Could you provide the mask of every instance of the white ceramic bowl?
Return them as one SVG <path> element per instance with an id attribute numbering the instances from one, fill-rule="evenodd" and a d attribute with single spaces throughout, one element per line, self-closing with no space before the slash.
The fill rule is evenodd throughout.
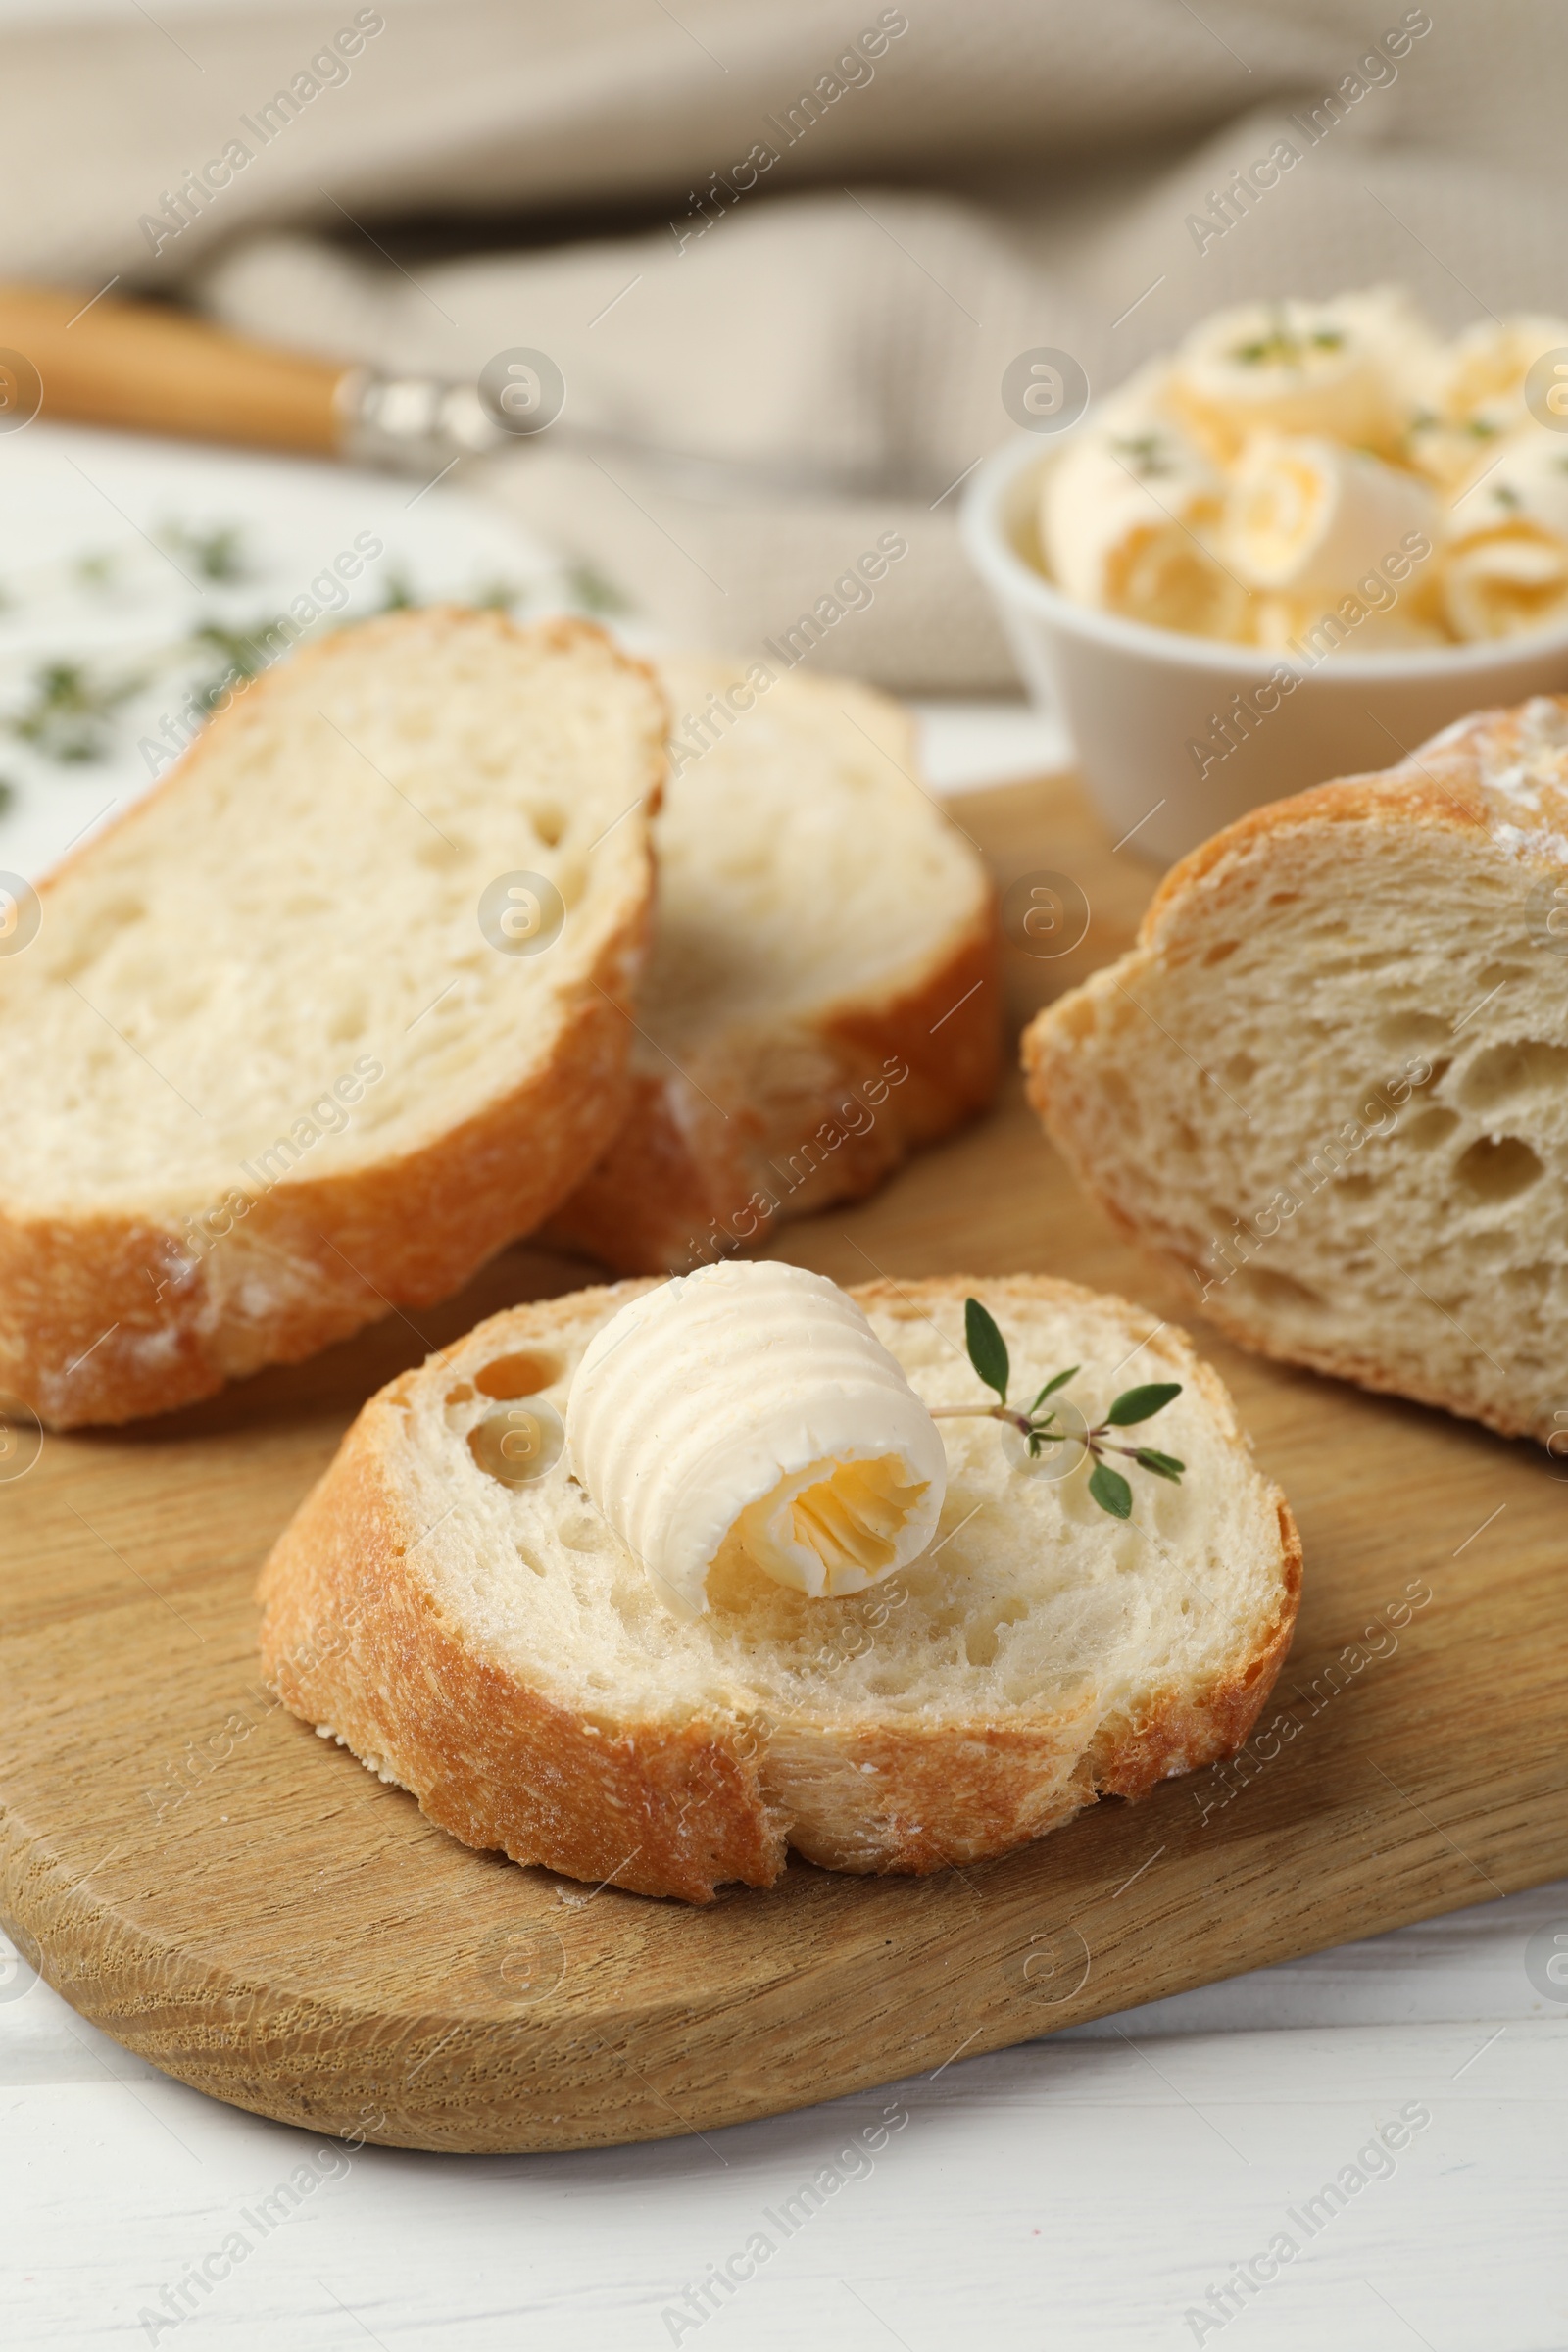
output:
<path id="1" fill-rule="evenodd" d="M 1060 717 L 1071 739 L 1087 787 L 1115 837 L 1133 835 L 1140 851 L 1171 860 L 1255 806 L 1330 778 L 1388 766 L 1446 724 L 1473 710 L 1516 703 L 1534 694 L 1568 690 L 1568 625 L 1511 640 L 1412 652 L 1335 652 L 1310 667 L 1285 655 L 1148 626 L 1094 610 L 1065 597 L 1042 569 L 1036 520 L 1044 468 L 1059 449 L 1031 434 L 996 453 L 971 479 L 962 510 L 966 551 L 991 593 L 1019 669 L 1035 701 Z M 1283 692 L 1268 682 L 1283 670 L 1295 681 Z"/>

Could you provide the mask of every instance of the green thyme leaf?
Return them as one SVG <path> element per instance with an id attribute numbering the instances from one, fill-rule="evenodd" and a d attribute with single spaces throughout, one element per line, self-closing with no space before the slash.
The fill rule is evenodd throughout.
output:
<path id="1" fill-rule="evenodd" d="M 1113 1401 L 1105 1417 L 1108 1426 L 1123 1427 L 1144 1421 L 1158 1412 L 1181 1393 L 1181 1384 L 1157 1383 L 1141 1386 L 1125 1392 Z"/>
<path id="2" fill-rule="evenodd" d="M 1233 347 L 1231 357 L 1247 366 L 1282 365 L 1299 368 L 1307 349 L 1337 350 L 1343 347 L 1345 337 L 1341 330 L 1330 328 L 1316 329 L 1305 340 L 1285 324 L 1282 317 L 1262 335 Z"/>
<path id="3" fill-rule="evenodd" d="M 965 1302 L 965 1329 L 967 1352 L 973 1368 L 983 1383 L 997 1392 L 1000 1400 L 1004 1403 L 1010 1375 L 1010 1363 L 1006 1345 L 995 1320 L 979 1300 L 970 1297 Z"/>
<path id="4" fill-rule="evenodd" d="M 192 631 L 191 644 L 217 656 L 222 665 L 194 690 L 198 708 L 210 713 L 221 696 L 237 683 L 247 682 L 267 667 L 267 657 L 257 640 L 260 632 L 267 625 L 264 618 L 256 624 L 256 634 L 249 634 L 210 622 Z"/>
<path id="5" fill-rule="evenodd" d="M 266 656 L 259 646 L 255 636 L 215 623 L 204 623 L 192 632 L 192 643 L 221 656 L 244 677 L 255 676 L 266 664 Z M 265 624 L 259 620 L 257 631 Z"/>
<path id="6" fill-rule="evenodd" d="M 1122 1520 L 1130 1519 L 1132 1508 L 1132 1493 L 1129 1483 L 1121 1474 L 1102 1462 L 1098 1462 L 1088 1483 L 1091 1496 L 1107 1513 Z"/>
<path id="7" fill-rule="evenodd" d="M 221 525 L 201 531 L 175 521 L 166 524 L 159 535 L 164 546 L 177 556 L 185 555 L 205 580 L 227 583 L 250 577 L 251 567 L 245 549 L 243 528 L 237 524 Z"/>
<path id="8" fill-rule="evenodd" d="M 525 599 L 527 590 L 499 577 L 475 592 L 471 600 L 477 609 L 509 612 Z"/>
<path id="9" fill-rule="evenodd" d="M 44 758 L 61 764 L 76 764 L 108 759 L 114 747 L 114 722 L 121 706 L 139 691 L 143 681 L 136 677 L 110 678 L 96 675 L 79 663 L 54 662 L 41 665 L 32 675 L 30 700 L 4 721 L 10 732 Z"/>
<path id="10" fill-rule="evenodd" d="M 1150 1448 L 1138 1448 L 1135 1458 L 1141 1467 L 1179 1484 L 1186 1465 L 1176 1458 Z"/>
<path id="11" fill-rule="evenodd" d="M 568 569 L 566 580 L 570 592 L 589 613 L 614 614 L 629 612 L 632 609 L 626 597 L 614 582 L 589 564 L 580 562 Z"/>
<path id="12" fill-rule="evenodd" d="M 1126 457 L 1133 471 L 1142 479 L 1157 478 L 1170 474 L 1175 470 L 1167 444 L 1159 434 L 1151 432 L 1139 435 L 1112 438 L 1111 448 Z"/>
<path id="13" fill-rule="evenodd" d="M 1158 1413 L 1181 1394 L 1181 1383 L 1150 1383 L 1125 1391 L 1113 1400 L 1103 1423 L 1087 1437 L 1093 1465 L 1088 1488 L 1098 1506 L 1120 1521 L 1132 1519 L 1133 1491 L 1127 1478 L 1102 1457 L 1102 1446 L 1136 1462 L 1140 1468 L 1176 1484 L 1182 1481 L 1187 1466 L 1180 1459 L 1152 1447 L 1109 1446 L 1102 1432 L 1144 1421 Z M 977 1298 L 965 1300 L 965 1336 L 969 1360 L 982 1382 L 994 1391 L 1005 1408 L 1010 1375 L 1009 1351 L 996 1320 Z M 1027 1414 L 1004 1410 L 999 1417 L 1017 1427 L 1026 1441 L 1028 1458 L 1038 1460 L 1046 1446 L 1082 1442 L 1083 1426 L 1077 1414 L 1078 1432 L 1057 1426 L 1057 1409 L 1039 1410 L 1047 1398 L 1064 1387 L 1081 1368 L 1075 1365 L 1059 1371 L 1043 1385 Z M 998 1407 L 973 1404 L 942 1410 L 975 1416 L 998 1415 Z"/>

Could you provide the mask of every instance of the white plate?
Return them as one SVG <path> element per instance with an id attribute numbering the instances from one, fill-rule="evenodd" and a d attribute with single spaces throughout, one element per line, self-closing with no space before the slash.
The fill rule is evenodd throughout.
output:
<path id="1" fill-rule="evenodd" d="M 503 596 L 515 613 L 586 609 L 580 578 L 502 514 L 442 482 L 433 487 L 325 463 L 297 462 L 41 423 L 0 439 L 0 777 L 12 788 L 0 812 L 0 867 L 33 877 L 147 787 L 171 762 L 154 748 L 162 722 L 176 715 L 190 691 L 227 666 L 217 648 L 192 639 L 204 626 L 250 635 L 279 614 L 318 608 L 307 636 L 382 609 L 399 583 L 416 601 Z M 40 673 L 55 663 L 77 667 L 93 689 L 141 680 L 99 728 L 103 755 L 70 763 L 46 756 L 13 730 L 37 704 Z M 240 577 L 208 578 L 194 543 L 224 530 L 234 532 Z M 381 548 L 350 585 L 333 577 L 329 566 L 358 540 Z"/>

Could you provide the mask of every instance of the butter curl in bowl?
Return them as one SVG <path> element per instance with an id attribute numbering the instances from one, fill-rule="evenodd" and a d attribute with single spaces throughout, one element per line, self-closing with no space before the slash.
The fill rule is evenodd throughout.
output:
<path id="1" fill-rule="evenodd" d="M 1341 654 L 1429 649 L 1530 633 L 1568 619 L 1568 438 L 1537 380 L 1553 351 L 1568 351 L 1568 321 L 1543 314 L 1484 323 L 1445 343 L 1400 289 L 1376 288 L 1320 302 L 1290 300 L 1245 305 L 1214 315 L 1105 399 L 1043 472 L 1038 535 L 1047 574 L 1076 602 L 1128 619 L 1240 645 L 1296 651 L 1318 618 L 1378 582 Z"/>

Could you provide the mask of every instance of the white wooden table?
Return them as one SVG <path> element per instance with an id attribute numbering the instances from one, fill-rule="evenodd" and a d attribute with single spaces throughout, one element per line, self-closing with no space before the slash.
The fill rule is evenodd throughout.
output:
<path id="1" fill-rule="evenodd" d="M 805 2113 L 652 2146 L 560 2156 L 467 2159 L 340 2147 L 211 2103 L 120 2051 L 0 1948 L 0 2340 L 25 2349 L 172 2342 L 249 2352 L 347 2352 L 368 2342 L 416 2352 L 621 2352 L 700 2341 L 704 2352 L 843 2352 L 1178 2347 L 1225 2340 L 1226 2352 L 1563 2352 L 1568 2331 L 1568 1991 L 1544 1974 L 1540 1946 L 1559 1928 L 1568 1954 L 1568 1882 L 1184 1996 Z M 337 472 L 40 431 L 0 441 L 0 581 L 26 574 L 34 586 L 0 616 L 0 710 L 21 708 L 41 660 L 88 645 L 122 670 L 204 615 L 233 627 L 287 601 L 359 526 L 384 537 L 390 558 L 365 593 L 378 601 L 394 557 L 419 591 L 468 592 L 502 572 L 543 601 L 560 588 L 550 558 L 443 488 L 410 507 L 408 489 Z M 30 873 L 147 780 L 134 743 L 169 699 L 168 670 L 121 708 L 119 745 L 105 761 L 57 770 L 12 745 L 0 760 L 18 789 L 0 823 L 0 866 Z M 1021 710 L 931 711 L 930 763 L 947 789 L 1040 765 L 1050 744 Z M 145 540 L 171 514 L 202 529 L 238 518 L 254 540 L 249 580 L 197 586 Z M 104 548 L 119 550 L 123 584 L 82 612 L 70 564 Z M 1374 2130 L 1405 2115 L 1404 2145 L 1393 2156 L 1375 2151 Z"/>
<path id="2" fill-rule="evenodd" d="M 22 1969 L 0 1990 L 0 2180 L 8 2341 L 31 2347 L 186 2342 L 250 2352 L 347 2352 L 356 2344 L 500 2352 L 622 2352 L 701 2339 L 704 2352 L 979 2345 L 1004 2352 L 1210 2343 L 1256 2352 L 1543 2352 L 1568 2344 L 1568 1982 L 1560 2007 L 1530 1984 L 1523 1955 L 1532 1931 L 1568 1922 L 1567 1883 L 1188 1995 L 793 2116 L 648 2146 L 558 2156 L 468 2158 L 346 2149 L 214 2104 L 125 2055 Z M 1343 2210 L 1301 2211 L 1400 2113 L 1430 2116 L 1397 2155 L 1372 2156 Z M 1302 2250 L 1219 2324 L 1208 2296 L 1284 2230 Z M 684 2296 L 760 2232 L 774 2249 L 706 2316 Z M 211 2257 L 220 2276 L 176 2325 L 166 2297 Z M 258 2211 L 304 2164 L 318 2178 L 294 2208 Z M 238 2230 L 251 2244 L 231 2269 L 220 2251 Z M 830 2165 L 843 2185 L 802 2198 Z"/>

